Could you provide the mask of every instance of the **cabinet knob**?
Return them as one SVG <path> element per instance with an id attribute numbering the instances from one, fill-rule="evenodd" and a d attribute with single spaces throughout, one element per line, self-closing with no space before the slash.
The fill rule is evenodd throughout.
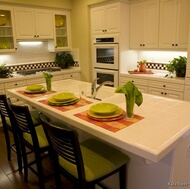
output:
<path id="1" fill-rule="evenodd" d="M 163 94 L 163 92 L 160 93 Z"/>
<path id="2" fill-rule="evenodd" d="M 145 44 L 142 45 L 145 46 Z"/>
<path id="3" fill-rule="evenodd" d="M 163 87 L 166 87 L 164 84 Z"/>
<path id="4" fill-rule="evenodd" d="M 175 44 L 172 44 L 172 46 L 175 46 Z"/>
<path id="5" fill-rule="evenodd" d="M 33 36 L 36 37 L 36 35 Z"/>
<path id="6" fill-rule="evenodd" d="M 133 79 L 132 82 L 134 82 Z"/>
<path id="7" fill-rule="evenodd" d="M 163 93 L 166 95 L 167 95 L 167 93 Z"/>
<path id="8" fill-rule="evenodd" d="M 17 84 L 14 85 L 17 86 Z"/>
<path id="9" fill-rule="evenodd" d="M 73 77 L 73 75 L 70 75 L 70 77 Z"/>
<path id="10" fill-rule="evenodd" d="M 178 44 L 175 44 L 175 46 L 178 46 Z"/>
<path id="11" fill-rule="evenodd" d="M 142 46 L 142 44 L 139 45 Z"/>
<path id="12" fill-rule="evenodd" d="M 39 37 L 39 35 L 36 36 Z"/>

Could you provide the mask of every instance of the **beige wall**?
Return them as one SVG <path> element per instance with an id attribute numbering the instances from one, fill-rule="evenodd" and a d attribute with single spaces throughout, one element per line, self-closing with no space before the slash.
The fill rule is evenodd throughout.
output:
<path id="1" fill-rule="evenodd" d="M 93 4 L 107 1 L 111 1 L 109 0 L 72 0 L 72 9 L 71 16 L 72 14 L 71 20 L 72 20 L 71 24 L 72 36 L 72 42 L 73 48 L 79 48 L 80 56 L 80 64 L 82 71 L 82 80 L 87 81 L 91 81 L 92 72 L 91 59 L 91 46 L 90 25 L 90 11 L 89 6 Z"/>

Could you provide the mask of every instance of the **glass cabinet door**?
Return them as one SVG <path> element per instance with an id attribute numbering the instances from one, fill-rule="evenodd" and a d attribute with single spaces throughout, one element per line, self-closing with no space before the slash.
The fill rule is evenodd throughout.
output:
<path id="1" fill-rule="evenodd" d="M 1 9 L 0 7 L 0 52 L 15 50 L 16 50 L 15 48 L 14 31 L 13 24 L 12 13 L 11 9 L 7 10 L 5 9 Z"/>

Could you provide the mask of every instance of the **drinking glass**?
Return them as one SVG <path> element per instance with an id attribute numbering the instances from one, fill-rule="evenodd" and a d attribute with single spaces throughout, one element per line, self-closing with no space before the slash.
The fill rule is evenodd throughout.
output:
<path id="1" fill-rule="evenodd" d="M 126 103 L 126 107 L 127 119 L 132 119 L 134 116 L 134 109 L 135 101 L 135 97 L 127 97 L 127 95 L 125 95 Z"/>

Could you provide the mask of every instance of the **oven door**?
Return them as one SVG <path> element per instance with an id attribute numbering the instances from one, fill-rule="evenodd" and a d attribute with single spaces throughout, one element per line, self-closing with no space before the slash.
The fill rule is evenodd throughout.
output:
<path id="1" fill-rule="evenodd" d="M 99 68 L 112 69 L 118 70 L 119 68 L 119 59 L 118 52 L 119 52 L 118 48 L 118 44 L 93 44 L 93 55 L 92 53 L 93 59 L 93 67 Z"/>
<path id="2" fill-rule="evenodd" d="M 115 70 L 100 69 L 96 69 L 95 67 L 94 71 L 93 80 L 97 78 L 100 78 L 97 80 L 97 84 L 100 84 L 104 82 L 105 81 L 111 81 L 115 84 L 114 85 L 113 87 L 117 87 L 119 84 L 119 72 Z"/>

